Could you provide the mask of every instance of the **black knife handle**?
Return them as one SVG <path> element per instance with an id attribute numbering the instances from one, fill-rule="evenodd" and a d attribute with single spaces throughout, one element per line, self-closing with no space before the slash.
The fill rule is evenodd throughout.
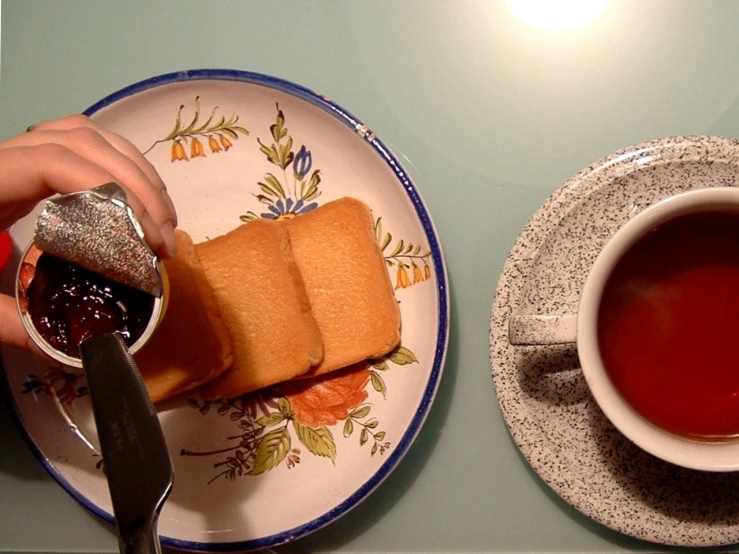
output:
<path id="1" fill-rule="evenodd" d="M 156 521 L 152 521 L 144 524 L 134 529 L 130 529 L 125 533 L 126 541 L 119 537 L 119 547 L 121 554 L 161 554 L 161 548 L 156 529 Z"/>

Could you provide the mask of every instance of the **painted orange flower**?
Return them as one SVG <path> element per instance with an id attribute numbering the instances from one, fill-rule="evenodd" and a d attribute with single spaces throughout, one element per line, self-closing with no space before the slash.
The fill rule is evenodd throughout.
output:
<path id="1" fill-rule="evenodd" d="M 285 384 L 282 389 L 292 408 L 299 423 L 313 428 L 317 428 L 323 425 L 331 426 L 341 420 L 345 420 L 353 409 L 366 400 L 368 393 L 364 390 L 370 378 L 370 370 L 368 364 L 363 362 L 344 370 L 304 382 L 292 381 Z"/>
<path id="2" fill-rule="evenodd" d="M 205 157 L 205 154 L 202 143 L 196 138 L 191 138 L 191 149 L 190 156 L 191 158 L 200 157 Z"/>
<path id="3" fill-rule="evenodd" d="M 414 276 L 413 283 L 418 283 L 423 282 L 425 279 L 420 267 L 414 263 L 413 264 L 413 278 Z"/>
<path id="4" fill-rule="evenodd" d="M 226 137 L 222 135 L 220 137 L 221 146 L 222 145 L 224 150 L 226 151 L 232 146 L 232 142 Z"/>
<path id="5" fill-rule="evenodd" d="M 411 284 L 408 272 L 407 267 L 399 262 L 398 267 L 396 286 L 395 289 L 402 288 L 406 288 L 412 285 Z"/>
<path id="6" fill-rule="evenodd" d="M 431 272 L 430 267 L 427 263 L 424 268 L 424 275 L 425 279 L 429 279 L 431 276 Z"/>
<path id="7" fill-rule="evenodd" d="M 172 162 L 180 160 L 189 161 L 184 148 L 181 141 L 177 140 L 173 142 L 171 153 L 171 160 Z"/>
<path id="8" fill-rule="evenodd" d="M 220 145 L 216 139 L 212 136 L 208 136 L 208 143 L 210 148 L 213 153 L 216 153 L 222 151 L 222 149 Z"/>

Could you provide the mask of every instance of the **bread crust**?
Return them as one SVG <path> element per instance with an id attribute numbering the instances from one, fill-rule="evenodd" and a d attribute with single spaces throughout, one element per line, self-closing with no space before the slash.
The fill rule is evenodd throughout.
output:
<path id="1" fill-rule="evenodd" d="M 328 203 L 311 212 L 282 222 L 288 229 L 291 248 L 304 283 L 313 315 L 318 324 L 323 342 L 324 354 L 322 361 L 302 377 L 311 377 L 349 366 L 369 358 L 381 357 L 396 347 L 400 341 L 400 313 L 383 256 L 376 242 L 373 216 L 369 207 L 359 200 L 346 197 Z"/>
<path id="2" fill-rule="evenodd" d="M 134 357 L 153 402 L 158 403 L 184 392 L 193 389 L 225 372 L 232 365 L 233 357 L 230 336 L 221 318 L 221 314 L 197 256 L 190 236 L 182 230 L 176 230 L 178 253 L 176 257 L 163 263 L 169 280 L 169 302 L 162 321 L 149 342 Z"/>
<path id="3" fill-rule="evenodd" d="M 306 372 L 322 359 L 324 350 L 318 326 L 312 314 L 310 304 L 291 250 L 287 229 L 278 222 L 267 220 L 256 220 L 245 224 L 220 237 L 195 245 L 196 252 L 232 340 L 234 358 L 232 369 L 201 388 L 200 393 L 206 398 L 233 397 L 296 377 Z"/>

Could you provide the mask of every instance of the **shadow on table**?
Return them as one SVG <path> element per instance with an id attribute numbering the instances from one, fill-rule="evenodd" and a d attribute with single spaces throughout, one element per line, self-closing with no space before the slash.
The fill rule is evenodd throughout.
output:
<path id="1" fill-rule="evenodd" d="M 457 327 L 454 323 L 457 319 L 456 304 L 454 300 L 454 288 L 450 285 L 451 324 L 449 346 L 444 371 L 435 400 L 426 421 L 412 446 L 403 459 L 382 484 L 366 499 L 348 513 L 327 527 L 296 542 L 274 549 L 281 554 L 295 554 L 313 552 L 320 546 L 320 551 L 340 551 L 342 547 L 364 533 L 378 522 L 398 501 L 410 488 L 432 455 L 446 421 L 456 386 L 459 354 L 459 339 Z"/>
<path id="2" fill-rule="evenodd" d="M 707 548 L 685 547 L 679 547 L 659 544 L 634 538 L 614 530 L 590 518 L 579 511 L 563 499 L 547 485 L 530 465 L 509 434 L 509 440 L 521 462 L 533 480 L 551 502 L 565 515 L 582 527 L 619 548 L 633 552 L 726 552 L 728 547 Z M 704 475 L 708 479 L 722 479 L 722 477 L 714 475 Z M 641 453 L 637 456 L 650 456 L 645 453 Z M 691 471 L 675 468 L 676 471 Z M 660 464 L 670 465 L 663 462 L 658 463 Z M 626 449 L 631 452 L 631 447 Z M 728 490 L 736 490 L 735 487 Z M 632 445 L 634 449 L 638 448 Z"/>
<path id="3" fill-rule="evenodd" d="M 43 467 L 35 458 L 31 449 L 24 439 L 12 414 L 7 394 L 0 394 L 0 450 L 3 454 L 0 458 L 0 473 L 5 473 L 24 480 L 43 481 L 50 479 L 50 477 Z M 2 371 L 2 364 L 0 364 L 0 371 Z"/>
<path id="4" fill-rule="evenodd" d="M 739 498 L 735 493 L 739 487 L 739 474 L 702 472 L 685 469 L 658 459 L 639 448 L 617 430 L 598 407 L 588 388 L 579 366 L 577 351 L 574 346 L 568 345 L 521 351 L 519 360 L 520 368 L 519 385 L 526 397 L 544 407 L 542 413 L 557 416 L 549 407 L 584 406 L 583 423 L 573 417 L 575 423 L 589 426 L 595 445 L 595 461 L 602 469 L 605 480 L 624 490 L 624 502 L 635 509 L 643 509 L 665 517 L 666 521 L 674 523 L 676 537 L 680 537 L 680 533 L 691 533 L 690 524 L 702 525 L 706 530 L 714 526 L 719 534 L 722 527 L 736 526 L 739 521 Z M 509 439 L 526 469 L 540 488 L 562 511 L 579 524 L 618 547 L 636 551 L 666 551 L 689 552 L 697 548 L 667 546 L 634 538 L 614 530 L 584 515 L 556 493 L 534 470 L 509 435 Z M 660 529 L 666 530 L 666 524 L 659 522 Z M 616 502 L 612 497 L 604 496 L 611 502 Z M 578 448 L 571 443 L 568 448 Z"/>
<path id="5" fill-rule="evenodd" d="M 622 549 L 632 551 L 654 552 L 658 551 L 671 552 L 687 552 L 691 550 L 659 545 L 635 539 L 613 530 L 583 514 L 560 497 L 544 482 L 531 466 L 510 437 L 509 438 L 511 443 L 526 470 L 538 486 L 552 503 L 557 506 L 559 510 L 583 528 Z"/>

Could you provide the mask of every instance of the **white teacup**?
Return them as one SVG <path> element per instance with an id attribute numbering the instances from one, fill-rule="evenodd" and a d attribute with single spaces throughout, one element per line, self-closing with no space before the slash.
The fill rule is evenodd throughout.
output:
<path id="1" fill-rule="evenodd" d="M 709 471 L 739 471 L 739 438 L 711 441 L 694 440 L 667 432 L 644 419 L 622 396 L 612 382 L 602 360 L 598 338 L 598 312 L 605 286 L 616 265 L 633 244 L 658 226 L 681 216 L 708 211 L 721 211 L 739 214 L 739 188 L 717 187 L 690 191 L 667 198 L 653 205 L 634 217 L 616 232 L 599 254 L 584 284 L 577 314 L 529 315 L 512 315 L 509 322 L 509 339 L 513 345 L 539 345 L 576 343 L 583 373 L 594 398 L 608 419 L 630 440 L 646 451 L 666 461 L 688 468 Z"/>

